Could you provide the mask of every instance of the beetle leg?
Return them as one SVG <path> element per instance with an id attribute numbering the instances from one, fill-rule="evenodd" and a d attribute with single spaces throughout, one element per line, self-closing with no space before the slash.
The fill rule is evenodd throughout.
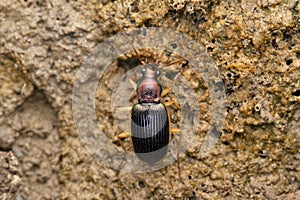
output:
<path id="1" fill-rule="evenodd" d="M 176 134 L 180 132 L 180 129 L 176 128 L 171 128 L 170 131 L 172 135 Z"/>
<path id="2" fill-rule="evenodd" d="M 116 112 L 120 112 L 129 111 L 133 108 L 131 107 L 120 107 L 116 109 Z"/>
<path id="3" fill-rule="evenodd" d="M 135 91 L 137 87 L 137 85 L 133 80 L 129 79 L 130 83 L 132 86 L 134 90 Z"/>
<path id="4" fill-rule="evenodd" d="M 120 112 L 129 111 L 133 108 L 131 107 L 120 107 L 116 109 L 116 112 Z M 135 92 L 137 85 L 133 80 L 129 79 L 129 81 L 134 90 L 134 95 L 135 93 Z M 132 93 L 131 97 L 133 95 Z"/>
<path id="5" fill-rule="evenodd" d="M 123 132 L 118 135 L 118 140 L 120 144 L 124 151 L 126 151 L 125 148 L 124 143 L 123 145 L 122 139 L 126 138 L 130 136 L 130 133 L 127 132 Z"/>

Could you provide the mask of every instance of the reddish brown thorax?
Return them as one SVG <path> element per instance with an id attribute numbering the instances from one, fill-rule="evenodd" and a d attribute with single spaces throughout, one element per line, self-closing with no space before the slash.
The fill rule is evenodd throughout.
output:
<path id="1" fill-rule="evenodd" d="M 157 65 L 149 64 L 142 69 L 143 77 L 137 86 L 137 90 L 138 102 L 141 103 L 160 103 L 160 100 L 162 89 L 161 83 L 157 80 L 157 77 L 159 77 L 160 73 L 156 66 Z"/>

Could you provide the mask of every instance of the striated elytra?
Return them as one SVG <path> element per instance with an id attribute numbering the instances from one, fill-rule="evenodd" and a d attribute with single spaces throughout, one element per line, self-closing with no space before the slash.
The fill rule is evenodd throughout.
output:
<path id="1" fill-rule="evenodd" d="M 153 163 L 157 162 L 163 158 L 166 154 L 168 149 L 168 145 L 170 136 L 169 125 L 169 120 L 167 111 L 165 105 L 161 103 L 138 103 L 132 108 L 131 125 L 131 134 L 133 147 L 137 157 L 144 161 L 148 163 Z"/>

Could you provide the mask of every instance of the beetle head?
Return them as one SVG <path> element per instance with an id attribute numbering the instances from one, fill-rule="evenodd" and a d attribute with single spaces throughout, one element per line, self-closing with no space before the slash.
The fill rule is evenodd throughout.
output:
<path id="1" fill-rule="evenodd" d="M 156 78 L 160 76 L 161 73 L 157 66 L 159 65 L 156 64 L 149 64 L 145 65 L 141 70 L 142 75 L 143 73 L 143 77 L 153 78 L 157 79 Z"/>

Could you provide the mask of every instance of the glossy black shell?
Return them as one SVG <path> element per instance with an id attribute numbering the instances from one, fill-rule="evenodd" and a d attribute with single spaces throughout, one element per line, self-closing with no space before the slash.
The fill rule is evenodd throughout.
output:
<path id="1" fill-rule="evenodd" d="M 165 105 L 161 103 L 144 103 L 140 104 L 135 104 L 132 109 L 131 124 L 131 134 L 133 147 L 136 154 L 138 158 L 148 163 L 154 163 L 160 161 L 166 154 L 168 150 L 168 145 L 170 137 L 169 126 L 169 120 L 167 111 Z"/>

